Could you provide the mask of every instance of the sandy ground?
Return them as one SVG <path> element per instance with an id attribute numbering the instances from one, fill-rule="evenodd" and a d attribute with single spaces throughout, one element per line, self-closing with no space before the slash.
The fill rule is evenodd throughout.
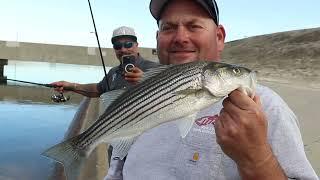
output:
<path id="1" fill-rule="evenodd" d="M 319 116 L 320 112 L 320 87 L 318 84 L 318 82 L 305 80 L 290 80 L 286 79 L 282 80 L 276 79 L 265 79 L 258 81 L 262 84 L 267 86 L 271 88 L 275 91 L 286 101 L 289 106 L 295 113 L 299 119 L 300 127 L 305 146 L 305 150 L 308 158 L 312 165 L 318 176 L 320 175 L 320 120 Z"/>

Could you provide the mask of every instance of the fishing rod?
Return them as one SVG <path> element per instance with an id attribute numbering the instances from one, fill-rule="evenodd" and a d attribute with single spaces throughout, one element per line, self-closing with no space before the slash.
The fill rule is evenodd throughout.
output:
<path id="1" fill-rule="evenodd" d="M 94 26 L 94 30 L 98 45 L 99 50 L 102 63 L 104 71 L 105 76 L 106 78 L 105 77 L 107 84 L 106 82 L 107 86 L 107 89 L 111 89 L 109 88 L 109 84 L 106 70 L 102 54 L 102 52 L 100 44 L 98 35 L 95 23 L 93 14 L 90 2 L 90 0 L 88 0 L 88 2 L 91 14 L 92 20 Z"/>
<path id="2" fill-rule="evenodd" d="M 50 88 L 54 88 L 61 87 L 53 84 L 49 84 L 39 83 L 27 81 L 19 80 L 7 78 L 6 78 L 3 80 L 18 82 L 30 84 L 41 86 L 47 87 Z M 65 102 L 69 100 L 70 100 L 70 96 L 64 96 L 64 95 L 61 91 L 59 94 L 55 94 L 51 96 L 51 100 L 57 103 Z M 72 88 L 63 88 L 66 90 L 72 90 Z"/>
<path id="3" fill-rule="evenodd" d="M 6 79 L 3 80 L 18 82 L 30 84 L 41 86 L 52 88 L 54 88 L 59 87 L 59 86 L 51 84 L 45 84 L 32 82 L 19 80 L 6 78 Z"/>
<path id="4" fill-rule="evenodd" d="M 39 83 L 27 81 L 12 79 L 8 78 L 4 78 L 6 79 L 2 79 L 4 80 L 18 82 L 30 84 L 41 86 L 47 87 L 50 88 L 58 88 L 63 86 L 59 86 L 54 84 L 49 84 Z M 63 89 L 68 91 L 72 91 L 75 89 L 71 87 L 63 87 Z M 75 91 L 80 91 L 89 93 L 93 93 L 94 92 L 82 90 L 77 90 Z"/>

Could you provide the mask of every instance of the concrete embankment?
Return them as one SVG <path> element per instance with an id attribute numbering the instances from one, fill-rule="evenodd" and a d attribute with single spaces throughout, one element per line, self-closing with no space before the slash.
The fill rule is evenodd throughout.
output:
<path id="1" fill-rule="evenodd" d="M 70 138 L 79 134 L 89 127 L 97 118 L 99 114 L 99 100 L 96 98 L 89 98 L 85 97 L 81 102 L 72 122 L 71 123 L 68 130 L 65 135 L 65 139 Z M 108 166 L 107 157 L 107 144 L 100 144 L 90 155 L 85 164 L 81 172 L 78 177 L 78 180 L 101 180 L 106 174 Z M 64 170 L 62 165 L 60 163 L 56 163 L 52 173 L 49 179 L 52 180 L 65 180 Z"/>

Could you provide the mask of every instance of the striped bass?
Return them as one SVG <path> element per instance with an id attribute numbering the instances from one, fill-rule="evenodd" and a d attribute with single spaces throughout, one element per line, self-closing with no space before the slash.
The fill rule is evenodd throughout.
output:
<path id="1" fill-rule="evenodd" d="M 42 154 L 64 164 L 67 179 L 74 179 L 79 173 L 84 160 L 88 157 L 92 150 L 100 143 L 107 143 L 113 145 L 113 156 L 117 156 L 123 159 L 127 154 L 136 137 L 145 131 L 166 122 L 176 120 L 182 139 L 186 136 L 195 121 L 195 113 L 202 109 L 212 105 L 226 96 L 235 89 L 239 89 L 253 97 L 256 84 L 256 80 L 255 73 L 244 67 L 224 63 L 200 61 L 177 65 L 172 65 L 155 68 L 150 71 L 144 73 L 145 79 L 135 87 L 124 90 L 116 90 L 105 93 L 101 97 L 104 102 L 108 104 L 104 112 L 89 128 L 79 135 L 54 146 Z"/>

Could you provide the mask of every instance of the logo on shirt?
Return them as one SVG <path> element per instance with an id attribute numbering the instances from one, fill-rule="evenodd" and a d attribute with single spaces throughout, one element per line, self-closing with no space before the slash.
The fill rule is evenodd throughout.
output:
<path id="1" fill-rule="evenodd" d="M 194 132 L 209 134 L 215 134 L 214 125 L 213 127 L 214 122 L 218 119 L 218 115 L 213 115 L 215 116 L 208 116 L 202 117 L 196 120 L 195 122 L 197 126 L 193 127 L 192 130 Z"/>
<path id="2" fill-rule="evenodd" d="M 208 116 L 202 117 L 196 120 L 195 123 L 199 126 L 205 126 L 210 124 L 214 124 L 214 122 L 218 119 L 218 115 L 213 115 L 215 116 Z"/>
<path id="3" fill-rule="evenodd" d="M 199 160 L 200 156 L 199 152 L 194 152 L 192 158 L 193 159 L 189 159 L 189 163 L 193 165 L 197 165 L 197 163 Z"/>

